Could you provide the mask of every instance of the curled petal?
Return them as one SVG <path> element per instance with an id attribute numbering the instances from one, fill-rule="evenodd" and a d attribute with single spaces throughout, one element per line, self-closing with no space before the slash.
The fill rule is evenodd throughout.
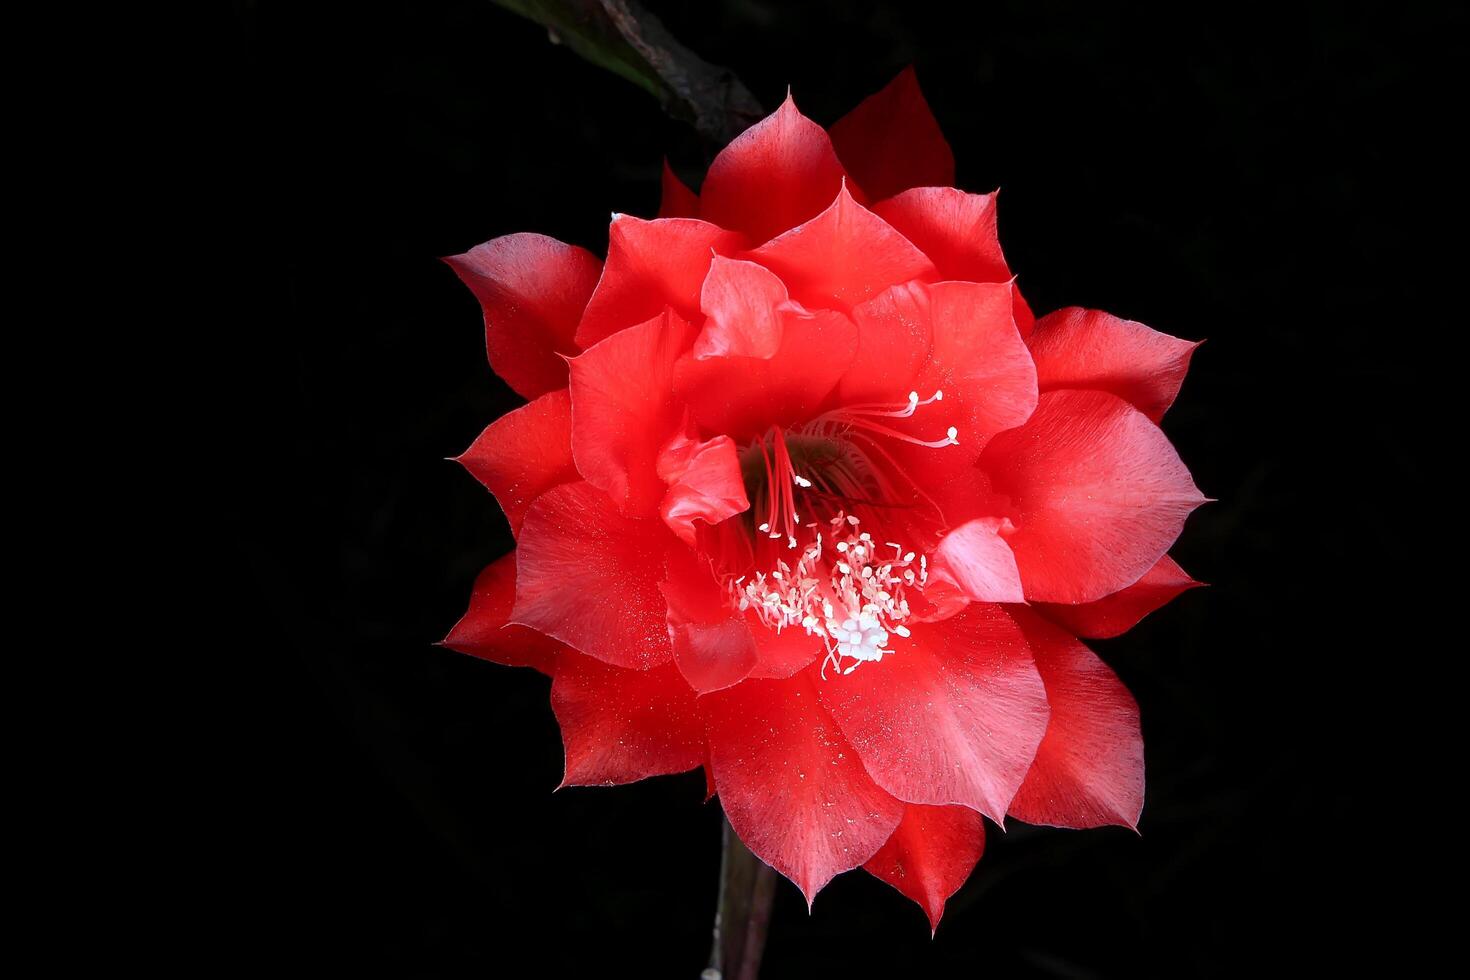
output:
<path id="1" fill-rule="evenodd" d="M 658 475 L 669 487 L 660 506 L 660 515 L 672 531 L 691 547 L 696 545 L 695 520 L 714 525 L 749 508 L 735 444 L 725 435 L 704 442 L 685 434 L 677 434 L 664 446 L 657 463 Z"/>
<path id="2" fill-rule="evenodd" d="M 773 425 L 794 426 L 812 420 L 853 360 L 857 339 L 852 321 L 836 311 L 822 310 L 808 314 L 784 313 L 781 347 L 769 360 L 741 357 L 717 357 L 701 360 L 689 354 L 680 359 L 673 372 L 675 397 L 688 406 L 694 420 L 706 430 L 725 433 L 740 445 L 764 433 Z"/>
<path id="3" fill-rule="evenodd" d="M 947 620 L 922 624 L 910 639 L 891 635 L 892 654 L 875 663 L 862 664 L 853 673 L 831 676 L 819 686 L 821 698 L 879 786 L 906 803 L 964 805 L 1000 823 L 1035 754 L 1046 728 L 1048 712 L 1045 691 L 1021 632 L 998 605 L 974 604 Z"/>
<path id="4" fill-rule="evenodd" d="M 677 667 L 690 688 L 699 693 L 721 690 L 739 682 L 749 674 L 757 661 L 757 652 L 752 632 L 743 616 L 731 610 L 723 592 L 718 586 L 707 561 L 689 548 L 675 547 L 669 549 L 666 576 L 661 588 L 668 605 L 667 620 Z"/>
<path id="5" fill-rule="evenodd" d="M 1136 829 L 1144 798 L 1144 758 L 1137 703 L 1112 670 L 1082 643 L 1021 607 L 1009 610 L 1024 632 L 1046 689 L 1051 712 L 1047 731 L 1028 774 L 1010 806 L 1010 815 L 1029 823 L 1081 829 L 1114 824 Z"/>
<path id="6" fill-rule="evenodd" d="M 1035 413 L 1025 425 L 995 437 L 979 460 L 995 491 L 1010 498 L 1010 517 L 1017 530 L 1008 537 L 1029 600 L 1070 604 L 1092 602 L 1133 584 L 1158 562 L 1178 536 L 1189 513 L 1205 501 L 1167 438 L 1146 416 L 1117 397 L 1106 392 L 1066 390 L 1042 394 Z"/>
<path id="7" fill-rule="evenodd" d="M 561 729 L 565 753 L 565 769 L 561 786 L 626 784 L 652 776 L 684 772 L 701 766 L 705 755 L 704 726 L 693 692 L 670 664 L 644 671 L 616 668 L 589 657 L 568 652 L 557 663 L 551 691 L 552 707 Z"/>
<path id="8" fill-rule="evenodd" d="M 1033 610 L 1077 636 L 1093 638 L 1111 638 L 1126 632 L 1149 614 L 1165 605 L 1181 593 L 1204 584 L 1194 580 L 1166 554 L 1142 578 L 1122 590 L 1092 602 L 1071 605 L 1048 603 L 1035 603 Z"/>
<path id="9" fill-rule="evenodd" d="M 507 516 L 513 533 L 518 535 L 526 509 L 536 497 L 555 486 L 580 479 L 571 456 L 571 404 L 568 391 L 563 389 L 546 394 L 500 418 L 486 429 L 457 460 L 494 494 Z"/>
<path id="10" fill-rule="evenodd" d="M 937 929 L 947 901 L 966 881 L 983 853 L 985 836 L 982 817 L 967 807 L 910 805 L 905 806 L 903 817 L 897 829 L 876 855 L 864 865 L 865 870 L 890 884 L 925 910 L 933 931 Z"/>
<path id="11" fill-rule="evenodd" d="M 931 262 L 899 232 L 854 199 L 845 183 L 827 208 L 812 219 L 749 253 L 749 257 L 777 273 L 795 299 L 810 307 L 848 309 L 871 298 L 892 285 L 915 279 L 933 278 L 935 270 Z"/>
<path id="12" fill-rule="evenodd" d="M 671 397 L 674 363 L 692 340 L 693 329 L 670 309 L 659 316 L 608 338 L 571 361 L 572 447 L 577 468 L 588 482 L 606 491 L 626 515 L 643 517 L 654 514 L 665 492 L 665 485 L 656 472 L 659 452 L 680 423 L 680 410 Z"/>
<path id="13" fill-rule="evenodd" d="M 449 648 L 506 666 L 531 667 L 548 675 L 552 673 L 559 652 L 565 649 L 559 642 L 534 630 L 519 625 L 507 625 L 515 599 L 516 583 L 516 553 L 512 552 L 489 564 L 478 576 L 474 585 L 469 608 L 442 643 Z"/>
<path id="14" fill-rule="evenodd" d="M 1024 602 L 1024 595 L 1014 556 L 1002 535 L 1013 529 L 1007 518 L 985 517 L 971 520 L 949 532 L 940 542 L 935 552 L 936 562 L 964 591 L 971 599 L 991 603 Z"/>
<path id="15" fill-rule="evenodd" d="M 560 485 L 537 499 L 527 511 L 518 546 L 516 598 L 510 620 L 552 636 L 579 651 L 617 667 L 645 670 L 669 661 L 673 655 L 665 623 L 666 605 L 660 589 L 667 547 L 676 541 L 659 520 L 632 520 L 619 513 L 608 496 L 587 482 Z"/>
<path id="16" fill-rule="evenodd" d="M 717 790 L 731 827 L 756 856 L 796 883 L 810 903 L 833 876 L 866 863 L 890 837 L 902 815 L 903 805 L 875 784 L 840 731 L 820 705 L 810 672 L 802 672 L 786 680 L 749 680 L 701 699 L 707 713 L 710 762 Z"/>
<path id="17" fill-rule="evenodd" d="M 666 158 L 662 164 L 661 181 L 661 202 L 657 218 L 699 218 L 699 200 L 697 195 L 685 185 L 673 171 Z"/>
<path id="18" fill-rule="evenodd" d="M 843 165 L 873 201 L 883 200 L 911 187 L 952 185 L 955 181 L 954 156 L 921 90 L 912 66 L 906 68 L 880 91 L 870 96 L 830 128 L 832 142 Z"/>
<path id="19" fill-rule="evenodd" d="M 700 220 L 681 218 L 646 220 L 627 215 L 615 215 L 610 227 L 608 260 L 575 333 L 577 344 L 585 350 L 626 328 L 645 322 L 671 307 L 684 320 L 698 316 L 701 288 L 715 254 L 732 254 L 744 245 L 743 237 Z"/>
<path id="20" fill-rule="evenodd" d="M 489 241 L 445 261 L 478 298 L 484 314 L 488 357 L 494 371 L 520 394 L 529 399 L 566 386 L 566 367 L 561 355 L 573 355 L 578 349 L 574 340 L 579 320 L 598 281 L 602 263 L 586 250 L 537 234 L 513 234 Z"/>
<path id="21" fill-rule="evenodd" d="M 830 204 L 846 177 L 825 130 L 800 113 L 790 95 L 776 112 L 747 130 L 722 150 L 711 164 L 700 195 L 702 217 L 721 226 L 746 233 L 753 242 L 763 242 L 815 216 Z"/>
<path id="22" fill-rule="evenodd" d="M 768 270 L 752 262 L 726 259 L 716 256 L 702 287 L 701 310 L 708 318 L 694 344 L 693 356 L 701 360 L 713 357 L 735 356 L 770 359 L 779 349 L 783 333 L 783 311 L 788 308 L 789 294 L 780 279 Z"/>
<path id="23" fill-rule="evenodd" d="M 1099 311 L 1068 307 L 1041 318 L 1028 342 L 1037 366 L 1039 384 L 1042 392 L 1069 388 L 1107 391 L 1131 403 L 1157 424 L 1173 402 L 1182 384 L 1197 343 L 1166 335 L 1134 321 L 1124 320 Z"/>

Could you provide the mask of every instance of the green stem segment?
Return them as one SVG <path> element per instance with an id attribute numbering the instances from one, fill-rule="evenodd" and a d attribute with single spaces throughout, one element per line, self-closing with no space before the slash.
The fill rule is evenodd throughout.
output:
<path id="1" fill-rule="evenodd" d="M 770 919 L 771 907 L 776 885 L 776 872 L 749 851 L 734 832 L 726 819 L 723 823 L 723 848 L 719 896 L 713 931 L 713 941 L 709 966 L 701 975 L 701 980 L 757 980 Z"/>

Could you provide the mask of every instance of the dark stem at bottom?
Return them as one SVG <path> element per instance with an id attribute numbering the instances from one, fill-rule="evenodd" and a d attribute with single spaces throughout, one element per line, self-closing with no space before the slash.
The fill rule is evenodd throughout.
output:
<path id="1" fill-rule="evenodd" d="M 713 931 L 713 941 L 709 965 L 702 975 L 702 980 L 757 980 L 768 928 L 776 881 L 776 872 L 748 850 L 725 820 L 723 824 L 723 848 L 719 895 Z"/>

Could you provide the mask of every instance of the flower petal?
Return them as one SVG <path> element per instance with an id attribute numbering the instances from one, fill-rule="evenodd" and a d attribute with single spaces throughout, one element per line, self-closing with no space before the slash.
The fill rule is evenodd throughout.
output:
<path id="1" fill-rule="evenodd" d="M 700 292 L 714 254 L 732 254 L 744 245 L 743 237 L 703 221 L 686 218 L 646 220 L 627 215 L 615 215 L 609 231 L 608 260 L 575 333 L 577 344 L 585 350 L 620 331 L 658 316 L 669 306 L 684 319 L 693 319 L 699 312 Z"/>
<path id="2" fill-rule="evenodd" d="M 1144 799 L 1144 758 L 1137 703 L 1113 671 L 1082 643 L 1023 608 L 1011 608 L 1010 613 L 1023 630 L 1044 683 L 1052 712 L 1047 730 L 1031 768 L 1010 806 L 1010 815 L 1029 823 L 1080 829 L 1112 824 L 1136 829 Z"/>
<path id="3" fill-rule="evenodd" d="M 457 460 L 494 494 L 508 518 L 513 534 L 519 534 L 525 511 L 534 499 L 551 488 L 580 478 L 573 462 L 571 447 L 571 404 L 568 390 L 562 389 L 542 396 L 494 421 Z"/>
<path id="4" fill-rule="evenodd" d="M 652 516 L 667 489 L 657 473 L 657 456 L 680 422 L 680 410 L 671 397 L 674 364 L 692 340 L 693 330 L 674 312 L 666 309 L 663 314 L 602 341 L 571 361 L 572 445 L 576 466 L 586 480 L 607 492 L 626 515 Z"/>
<path id="5" fill-rule="evenodd" d="M 974 604 L 947 620 L 916 625 L 911 638 L 889 637 L 893 652 L 878 663 L 861 664 L 853 673 L 829 677 L 820 687 L 820 696 L 878 785 L 906 803 L 965 805 L 1000 823 L 1033 758 L 1046 728 L 1048 710 L 1044 689 L 1021 633 L 998 605 Z"/>
<path id="6" fill-rule="evenodd" d="M 630 670 L 609 666 L 598 660 L 569 652 L 557 662 L 551 693 L 552 708 L 560 726 L 565 750 L 565 769 L 561 786 L 626 784 L 652 776 L 684 772 L 702 766 L 705 753 L 704 723 L 693 693 L 671 664 L 644 670 Z"/>
<path id="7" fill-rule="evenodd" d="M 776 112 L 747 130 L 722 150 L 711 164 L 700 195 L 702 217 L 719 225 L 746 233 L 754 242 L 763 242 L 815 216 L 830 204 L 846 176 L 825 130 L 799 112 L 790 95 Z"/>
<path id="8" fill-rule="evenodd" d="M 919 86 L 912 66 L 906 68 L 885 87 L 865 100 L 830 128 L 831 140 L 842 164 L 872 200 L 883 200 L 911 187 L 952 185 L 955 181 L 955 161 L 951 150 Z"/>
<path id="9" fill-rule="evenodd" d="M 1092 602 L 1071 605 L 1047 603 L 1035 603 L 1032 609 L 1076 636 L 1094 638 L 1110 638 L 1120 635 L 1130 629 L 1147 615 L 1162 607 L 1183 592 L 1203 584 L 1193 579 L 1166 554 L 1142 578 L 1122 590 Z"/>
<path id="10" fill-rule="evenodd" d="M 699 200 L 697 195 L 684 184 L 674 172 L 665 157 L 662 165 L 661 182 L 661 202 L 657 218 L 699 218 Z"/>
<path id="11" fill-rule="evenodd" d="M 826 209 L 812 219 L 749 253 L 749 257 L 777 273 L 790 291 L 791 296 L 808 307 L 846 309 L 870 299 L 892 285 L 914 279 L 935 277 L 934 265 L 915 246 L 874 213 L 856 202 L 844 183 Z"/>
<path id="12" fill-rule="evenodd" d="M 1178 536 L 1189 513 L 1205 501 L 1167 438 L 1145 415 L 1110 393 L 1093 391 L 1062 390 L 1041 395 L 1035 413 L 1025 425 L 995 437 L 979 460 L 995 491 L 1010 497 L 1010 518 L 1017 528 L 1008 538 L 1029 600 L 1059 603 L 1092 602 L 1133 584 L 1158 562 Z"/>
<path id="13" fill-rule="evenodd" d="M 775 274 L 752 262 L 726 259 L 715 256 L 702 288 L 700 309 L 708 318 L 694 344 L 693 356 L 701 361 L 712 357 L 735 356 L 768 359 L 779 350 L 783 332 L 783 307 L 789 300 L 787 289 Z"/>
<path id="14" fill-rule="evenodd" d="M 507 625 L 515 599 L 516 585 L 516 555 L 514 551 L 489 564 L 475 580 L 468 610 L 443 641 L 443 646 L 506 666 L 529 667 L 550 675 L 559 653 L 565 649 L 561 643 L 537 631 L 518 625 Z"/>
<path id="15" fill-rule="evenodd" d="M 537 499 L 527 511 L 517 551 L 518 582 L 511 621 L 543 632 L 583 653 L 618 667 L 645 670 L 671 660 L 672 652 L 665 621 L 666 605 L 658 586 L 664 574 L 666 548 L 676 540 L 660 520 L 630 520 L 619 513 L 609 498 L 589 483 L 580 482 L 556 487 Z"/>
<path id="16" fill-rule="evenodd" d="M 697 437 L 680 433 L 671 438 L 661 451 L 657 463 L 657 474 L 668 486 L 660 507 L 660 515 L 671 530 L 690 547 L 696 547 L 695 519 L 712 526 L 749 508 L 735 444 L 726 435 L 702 442 Z"/>
<path id="17" fill-rule="evenodd" d="M 874 783 L 835 724 L 821 707 L 809 671 L 785 680 L 750 680 L 701 699 L 707 715 L 711 765 L 719 797 L 732 828 L 753 853 L 797 884 L 810 903 L 832 877 L 869 861 L 898 826 L 904 807 Z"/>
<path id="18" fill-rule="evenodd" d="M 876 855 L 864 865 L 865 870 L 890 884 L 924 909 L 933 930 L 937 929 L 947 901 L 966 881 L 983 854 L 985 837 L 982 817 L 965 806 L 930 806 L 909 804 L 905 807 L 903 817 L 897 829 Z"/>
<path id="19" fill-rule="evenodd" d="M 1157 424 L 1177 396 L 1198 343 L 1169 336 L 1137 322 L 1121 319 L 1100 311 L 1069 307 L 1042 317 L 1028 341 L 1036 364 L 1041 391 L 1071 388 L 1107 391 L 1129 402 Z"/>
<path id="20" fill-rule="evenodd" d="M 978 282 L 1006 283 L 1013 278 L 998 239 L 996 216 L 997 194 L 971 194 L 949 186 L 916 187 L 874 206 L 874 211 L 922 251 L 935 265 L 939 279 Z M 1028 336 L 1036 319 L 1018 290 L 1014 294 L 1014 315 L 1017 326 L 1023 336 Z"/>
<path id="21" fill-rule="evenodd" d="M 484 313 L 488 357 L 493 370 L 521 395 L 529 399 L 566 386 L 566 366 L 560 355 L 574 355 L 576 326 L 598 281 L 602 263 L 586 250 L 537 234 L 513 234 L 491 240 L 463 253 L 444 260 L 477 297 Z"/>
<path id="22" fill-rule="evenodd" d="M 784 629 L 779 632 L 764 625 L 752 614 L 747 614 L 747 621 L 756 644 L 757 663 L 750 673 L 751 678 L 784 679 L 813 663 L 826 653 L 821 640 L 800 628 Z"/>
<path id="23" fill-rule="evenodd" d="M 781 346 L 772 358 L 719 357 L 699 360 L 688 354 L 679 360 L 674 371 L 675 397 L 687 405 L 695 421 L 706 430 L 727 434 L 740 445 L 764 433 L 773 425 L 793 426 L 812 420 L 851 363 L 856 347 L 856 331 L 851 320 L 839 312 L 823 310 L 804 315 L 785 313 Z"/>
<path id="24" fill-rule="evenodd" d="M 949 532 L 940 542 L 935 552 L 938 570 L 948 573 L 971 599 L 989 603 L 1024 602 L 1024 595 L 1014 556 L 1001 535 L 1012 528 L 1005 518 L 983 517 L 971 520 Z"/>
<path id="25" fill-rule="evenodd" d="M 667 620 L 677 667 L 689 687 L 701 694 L 726 688 L 743 680 L 757 663 L 756 646 L 745 617 L 731 610 L 705 559 L 688 547 L 669 548 L 665 579 L 660 587 L 667 602 Z"/>

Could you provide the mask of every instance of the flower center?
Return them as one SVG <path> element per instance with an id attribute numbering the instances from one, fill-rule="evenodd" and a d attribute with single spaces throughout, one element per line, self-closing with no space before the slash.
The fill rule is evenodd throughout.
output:
<path id="1" fill-rule="evenodd" d="M 927 558 L 891 540 L 878 546 L 856 512 L 864 513 L 880 527 L 886 508 L 913 508 L 916 499 L 943 520 L 938 508 L 883 445 L 888 439 L 937 450 L 957 443 L 957 429 L 949 426 L 945 438 L 927 441 L 900 432 L 881 420 L 912 417 L 919 407 L 942 401 L 941 391 L 923 401 L 912 391 L 906 404 L 861 404 L 828 412 L 791 432 L 776 426 L 741 452 L 741 466 L 751 506 L 751 537 L 757 568 L 768 569 L 725 579 L 731 602 L 777 631 L 799 628 L 822 639 L 827 652 L 821 671 L 824 678 L 828 667 L 848 675 L 862 663 L 882 661 L 890 635 L 910 636 L 908 590 L 922 591 L 927 581 Z M 784 539 L 784 549 L 771 543 Z"/>

